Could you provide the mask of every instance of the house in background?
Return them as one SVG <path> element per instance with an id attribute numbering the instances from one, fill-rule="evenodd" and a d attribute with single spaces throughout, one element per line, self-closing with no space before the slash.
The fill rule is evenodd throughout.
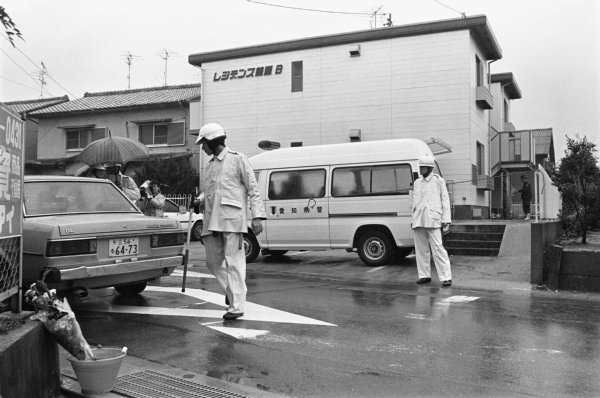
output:
<path id="1" fill-rule="evenodd" d="M 520 176 L 525 175 L 533 186 L 540 185 L 538 195 L 554 196 L 545 200 L 559 201 L 559 193 L 549 188 L 551 184 L 548 174 L 555 166 L 555 158 L 552 128 L 523 130 L 515 128 L 510 118 L 510 101 L 521 98 L 521 91 L 512 73 L 499 73 L 490 75 L 491 91 L 495 99 L 499 100 L 499 105 L 490 111 L 490 137 L 491 153 L 490 166 L 495 185 L 492 195 L 492 218 L 519 218 L 524 217 L 519 190 L 522 186 Z M 558 214 L 551 214 L 543 209 L 538 210 L 549 218 L 555 218 Z M 543 185 L 548 185 L 548 189 L 542 190 Z M 542 174 L 536 177 L 536 169 Z"/>
<path id="2" fill-rule="evenodd" d="M 491 73 L 492 62 L 502 58 L 502 50 L 485 15 L 395 26 L 201 53 L 188 55 L 189 63 L 202 69 L 202 103 L 192 115 L 192 134 L 204 123 L 219 122 L 227 129 L 229 145 L 249 156 L 260 153 L 259 143 L 276 142 L 282 147 L 403 138 L 419 138 L 428 143 L 445 143 L 452 151 L 436 157 L 451 192 L 453 219 L 491 218 L 493 193 L 500 185 L 495 183 L 491 160 L 500 157 L 491 143 L 494 133 L 513 129 L 509 112 L 511 100 L 520 98 L 520 91 L 515 81 L 506 85 L 501 75 L 496 82 Z"/>
<path id="3" fill-rule="evenodd" d="M 32 112 L 31 116 L 38 120 L 37 161 L 45 167 L 39 171 L 45 174 L 60 174 L 73 175 L 82 165 L 75 158 L 90 142 L 107 137 L 123 137 L 144 143 L 150 149 L 150 158 L 165 157 L 188 159 L 193 156 L 192 149 L 195 145 L 189 134 L 190 106 L 200 100 L 200 83 L 187 85 L 167 86 L 130 90 L 94 93 L 85 93 L 84 97 L 52 106 Z M 197 159 L 193 164 L 197 167 Z"/>
<path id="4" fill-rule="evenodd" d="M 32 100 L 8 102 L 2 103 L 14 112 L 21 115 L 21 119 L 25 121 L 25 169 L 34 170 L 40 165 L 37 159 L 37 153 L 39 121 L 31 116 L 31 113 L 44 108 L 69 101 L 68 96 L 44 98 Z"/>

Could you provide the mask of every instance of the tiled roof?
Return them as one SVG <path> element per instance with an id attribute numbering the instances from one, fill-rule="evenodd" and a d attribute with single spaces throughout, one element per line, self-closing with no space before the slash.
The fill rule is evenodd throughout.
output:
<path id="1" fill-rule="evenodd" d="M 201 97 L 200 84 L 192 84 L 188 85 L 167 86 L 130 90 L 105 92 L 91 93 L 85 93 L 83 98 L 77 99 L 40 110 L 33 113 L 34 116 L 38 117 L 63 114 L 68 113 L 87 113 L 101 111 L 108 111 L 162 105 L 175 104 L 181 102 L 188 102 L 193 99 Z"/>
<path id="2" fill-rule="evenodd" d="M 3 105 L 7 106 L 16 113 L 29 112 L 35 111 L 46 107 L 65 102 L 70 101 L 67 95 L 60 97 L 44 98 L 33 100 L 20 101 L 4 102 Z"/>

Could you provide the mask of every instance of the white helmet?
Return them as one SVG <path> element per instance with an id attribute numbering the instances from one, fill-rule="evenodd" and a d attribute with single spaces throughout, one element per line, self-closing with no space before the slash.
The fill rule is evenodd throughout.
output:
<path id="1" fill-rule="evenodd" d="M 422 156 L 419 160 L 419 167 L 432 167 L 432 168 L 436 166 L 435 161 L 431 156 Z"/>
<path id="2" fill-rule="evenodd" d="M 209 141 L 221 137 L 225 137 L 226 135 L 225 131 L 221 125 L 216 123 L 207 123 L 200 129 L 199 136 L 196 141 L 196 144 L 200 144 L 204 139 Z"/>

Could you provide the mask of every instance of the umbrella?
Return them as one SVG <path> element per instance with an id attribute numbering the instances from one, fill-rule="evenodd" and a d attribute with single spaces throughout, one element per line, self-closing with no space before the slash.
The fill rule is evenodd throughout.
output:
<path id="1" fill-rule="evenodd" d="M 137 141 L 122 137 L 112 137 L 108 137 L 94 141 L 87 145 L 78 156 L 78 160 L 89 165 L 104 164 L 123 164 L 129 161 L 149 155 L 149 150 L 145 145 Z"/>

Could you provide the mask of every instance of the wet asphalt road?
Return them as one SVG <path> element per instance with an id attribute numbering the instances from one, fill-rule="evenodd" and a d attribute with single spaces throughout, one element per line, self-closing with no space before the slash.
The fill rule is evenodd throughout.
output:
<path id="1" fill-rule="evenodd" d="M 186 294 L 181 294 L 181 275 L 164 278 L 139 296 L 131 298 L 120 296 L 112 289 L 92 290 L 87 298 L 71 301 L 87 340 L 92 344 L 128 346 L 131 355 L 277 393 L 300 397 L 487 396 L 600 396 L 600 302 L 560 298 L 502 294 L 482 291 L 428 288 L 404 285 L 399 287 L 326 280 L 261 275 L 248 277 L 248 306 L 243 320 L 225 322 L 219 317 L 226 311 L 223 299 L 213 278 L 209 277 L 201 263 L 196 261 L 187 277 Z"/>

